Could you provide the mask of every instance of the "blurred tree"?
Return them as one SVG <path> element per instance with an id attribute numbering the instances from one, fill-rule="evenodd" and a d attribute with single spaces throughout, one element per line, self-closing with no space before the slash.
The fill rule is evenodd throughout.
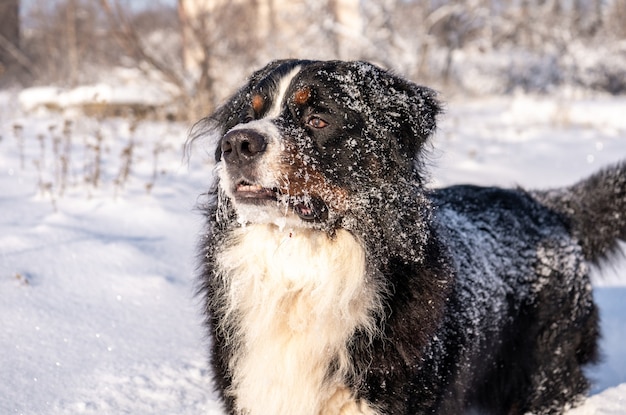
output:
<path id="1" fill-rule="evenodd" d="M 14 75 L 20 66 L 30 75 L 34 75 L 35 71 L 29 58 L 20 50 L 20 37 L 19 0 L 2 0 L 0 3 L 0 78 L 5 74 Z"/>
<path id="2" fill-rule="evenodd" d="M 24 8 L 20 34 L 19 0 L 0 0 L 0 84 L 7 84 L 8 65 L 20 76 L 28 75 L 37 82 L 68 86 L 100 80 L 117 66 L 139 68 L 148 78 L 166 82 L 176 99 L 174 107 L 179 116 L 194 119 L 212 110 L 254 69 L 273 59 L 289 58 L 369 60 L 435 87 L 448 90 L 503 93 L 519 88 L 530 91 L 547 91 L 564 83 L 617 93 L 624 90 L 626 51 L 626 1 L 620 0 L 274 0 L 165 0 L 138 3 L 133 0 L 30 0 L 21 4 Z M 474 82 L 482 75 L 487 75 L 484 82 Z"/>
<path id="3" fill-rule="evenodd" d="M 7 66 L 16 59 L 10 49 L 12 48 L 19 49 L 20 30 L 19 17 L 19 0 L 3 0 L 0 4 L 0 64 Z"/>

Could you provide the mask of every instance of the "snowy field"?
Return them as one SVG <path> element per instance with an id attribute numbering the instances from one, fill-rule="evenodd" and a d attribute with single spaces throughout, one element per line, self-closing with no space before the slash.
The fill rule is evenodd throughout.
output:
<path id="1" fill-rule="evenodd" d="M 99 119 L 34 110 L 26 114 L 15 108 L 16 95 L 2 93 L 0 103 L 0 414 L 222 414 L 211 387 L 198 298 L 194 298 L 194 247 L 202 225 L 202 216 L 194 207 L 210 179 L 211 169 L 200 146 L 189 162 L 183 160 L 182 147 L 190 125 L 122 119 Z M 430 154 L 433 186 L 461 183 L 544 188 L 570 184 L 609 163 L 626 158 L 626 98 L 565 99 L 521 96 L 448 103 Z M 602 318 L 604 363 L 588 372 L 595 381 L 591 397 L 570 415 L 626 414 L 626 264 L 623 260 L 596 277 L 595 287 Z"/>

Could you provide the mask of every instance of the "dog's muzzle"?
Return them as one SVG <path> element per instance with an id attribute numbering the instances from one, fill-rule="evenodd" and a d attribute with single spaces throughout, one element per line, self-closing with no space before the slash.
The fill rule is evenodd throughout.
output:
<path id="1" fill-rule="evenodd" d="M 268 185 L 268 180 L 263 180 L 263 176 L 266 172 L 262 160 L 268 148 L 268 141 L 266 136 L 261 132 L 248 128 L 243 128 L 230 131 L 224 135 L 221 141 L 222 158 L 225 162 L 232 187 L 232 195 L 239 203 L 261 205 L 267 202 L 281 202 L 290 206 L 295 214 L 299 216 L 305 222 L 321 222 L 328 218 L 328 207 L 321 198 L 314 196 L 302 197 L 290 194 L 288 189 L 282 189 L 274 184 Z"/>

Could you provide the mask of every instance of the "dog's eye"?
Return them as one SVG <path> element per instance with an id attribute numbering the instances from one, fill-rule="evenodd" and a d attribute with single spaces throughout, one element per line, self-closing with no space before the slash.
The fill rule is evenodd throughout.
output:
<path id="1" fill-rule="evenodd" d="M 316 116 L 311 116 L 307 121 L 307 125 L 317 129 L 322 129 L 329 125 L 326 121 Z"/>

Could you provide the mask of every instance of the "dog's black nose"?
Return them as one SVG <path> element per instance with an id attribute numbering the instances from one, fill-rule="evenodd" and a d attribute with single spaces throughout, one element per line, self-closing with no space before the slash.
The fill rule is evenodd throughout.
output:
<path id="1" fill-rule="evenodd" d="M 267 144 L 264 136 L 256 131 L 248 129 L 229 131 L 222 139 L 221 144 L 222 154 L 225 161 L 230 164 L 246 164 L 252 161 L 259 155 L 265 151 Z"/>

